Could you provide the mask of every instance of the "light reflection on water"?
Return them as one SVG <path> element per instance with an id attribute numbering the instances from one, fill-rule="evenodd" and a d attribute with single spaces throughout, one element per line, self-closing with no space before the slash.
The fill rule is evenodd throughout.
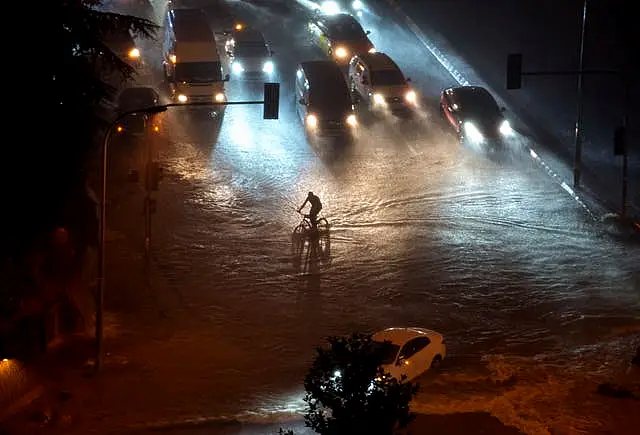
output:
<path id="1" fill-rule="evenodd" d="M 415 409 L 438 413 L 485 410 L 528 433 L 540 433 L 552 426 L 579 428 L 597 426 L 602 413 L 593 411 L 587 420 L 571 410 L 558 411 L 557 404 L 568 403 L 576 382 L 588 378 L 591 386 L 614 370 L 613 360 L 621 362 L 639 338 L 640 306 L 637 246 L 614 243 L 593 221 L 526 162 L 499 165 L 463 152 L 453 159 L 449 142 L 415 142 L 415 153 L 398 154 L 394 143 L 357 143 L 348 158 L 348 172 L 334 172 L 329 164 L 311 164 L 316 155 L 289 150 L 284 143 L 258 147 L 272 138 L 267 129 L 254 128 L 251 144 L 222 140 L 211 154 L 186 152 L 178 146 L 166 156 L 173 174 L 200 174 L 189 183 L 169 183 L 162 192 L 165 198 L 185 198 L 185 210 L 163 205 L 162 226 L 157 237 L 162 250 L 156 258 L 170 274 L 173 285 L 180 288 L 198 327 L 183 325 L 194 344 L 207 328 L 223 328 L 244 356 L 228 361 L 209 354 L 218 393 L 235 399 L 211 407 L 211 413 L 253 412 L 251 419 L 278 419 L 302 408 L 299 400 L 294 408 L 289 397 L 301 394 L 301 382 L 315 347 L 328 335 L 374 330 L 393 325 L 427 326 L 445 333 L 451 352 L 443 373 L 422 380 L 429 388 L 415 400 Z M 326 208 L 322 211 L 332 223 L 330 261 L 309 260 L 291 246 L 291 232 L 298 219 L 293 210 L 310 188 L 319 193 Z M 494 387 L 492 382 L 514 379 L 510 388 Z M 229 370 L 234 373 L 233 382 L 224 379 Z"/>

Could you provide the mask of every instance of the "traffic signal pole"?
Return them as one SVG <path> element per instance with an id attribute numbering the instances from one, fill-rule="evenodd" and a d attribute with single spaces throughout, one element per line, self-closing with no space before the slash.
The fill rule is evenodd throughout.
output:
<path id="1" fill-rule="evenodd" d="M 97 289 L 95 297 L 96 304 L 95 333 L 96 354 L 95 359 L 95 369 L 99 371 L 103 365 L 103 349 L 105 269 L 106 213 L 107 191 L 107 179 L 109 152 L 109 145 L 112 129 L 117 122 L 130 115 L 136 113 L 151 115 L 164 112 L 170 107 L 215 106 L 240 105 L 255 105 L 260 104 L 264 105 L 263 119 L 279 120 L 279 97 L 280 83 L 264 83 L 264 101 L 258 101 L 171 103 L 170 104 L 139 108 L 121 113 L 107 126 L 103 139 L 101 152 L 101 182 L 99 242 L 98 255 L 98 268 Z M 151 221 L 152 207 L 156 205 L 150 194 L 151 188 L 147 187 L 145 219 L 145 244 L 148 258 L 151 236 Z M 149 165 L 150 151 L 147 156 L 146 175 L 145 179 L 148 184 L 152 176 L 149 172 L 154 172 L 153 177 L 160 175 L 155 173 L 157 168 L 157 163 L 152 161 Z"/>
<path id="2" fill-rule="evenodd" d="M 574 188 L 579 188 L 581 180 L 582 151 L 583 147 L 583 92 L 584 48 L 585 33 L 587 13 L 587 0 L 584 0 L 580 36 L 578 68 L 577 87 L 577 110 L 574 137 L 574 149 L 573 172 L 573 182 Z"/>

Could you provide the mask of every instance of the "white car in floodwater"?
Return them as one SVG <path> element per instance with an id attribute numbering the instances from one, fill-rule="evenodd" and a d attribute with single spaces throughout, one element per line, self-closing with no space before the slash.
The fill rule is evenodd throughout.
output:
<path id="1" fill-rule="evenodd" d="M 407 377 L 404 381 L 411 381 L 430 369 L 438 366 L 446 356 L 446 347 L 443 335 L 432 330 L 414 327 L 393 327 L 374 333 L 372 339 L 382 345 L 387 341 L 392 345 L 385 345 L 386 355 L 382 367 L 385 373 L 389 373 L 394 379 L 401 380 L 403 375 Z"/>

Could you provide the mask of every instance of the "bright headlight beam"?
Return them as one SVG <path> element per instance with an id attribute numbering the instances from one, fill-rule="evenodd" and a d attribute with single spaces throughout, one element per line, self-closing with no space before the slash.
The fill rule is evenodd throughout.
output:
<path id="1" fill-rule="evenodd" d="M 500 133 L 504 136 L 509 137 L 514 135 L 514 133 L 515 133 L 508 120 L 504 120 L 501 124 L 499 128 Z"/>
<path id="2" fill-rule="evenodd" d="M 474 124 L 468 121 L 463 124 L 463 127 L 465 131 L 466 137 L 467 135 L 471 141 L 475 142 L 480 142 L 484 141 L 484 137 L 482 134 Z"/>
<path id="3" fill-rule="evenodd" d="M 356 10 L 359 10 L 363 8 L 363 4 L 361 0 L 354 0 L 352 3 L 352 8 Z"/>
<path id="4" fill-rule="evenodd" d="M 353 127 L 357 126 L 358 122 L 355 114 L 350 114 L 346 119 L 347 124 Z"/>
<path id="5" fill-rule="evenodd" d="M 272 61 L 266 61 L 263 66 L 263 72 L 268 73 L 272 73 L 274 69 L 274 66 Z"/>
<path id="6" fill-rule="evenodd" d="M 345 47 L 338 47 L 335 52 L 336 56 L 340 58 L 343 58 L 347 56 L 348 52 Z"/>
<path id="7" fill-rule="evenodd" d="M 405 99 L 409 102 L 413 104 L 415 104 L 417 100 L 417 97 L 415 91 L 411 90 L 405 94 Z"/>
<path id="8" fill-rule="evenodd" d="M 373 100 L 375 104 L 377 104 L 381 105 L 385 103 L 385 99 L 383 95 L 381 94 L 375 93 L 377 94 L 373 94 Z"/>
<path id="9" fill-rule="evenodd" d="M 244 69 L 241 63 L 237 62 L 233 62 L 232 67 L 233 72 L 237 74 L 241 73 L 245 70 Z"/>
<path id="10" fill-rule="evenodd" d="M 311 128 L 315 128 L 317 126 L 318 120 L 316 116 L 312 114 L 308 114 L 310 115 L 307 115 L 306 120 L 307 125 Z"/>
<path id="11" fill-rule="evenodd" d="M 333 1 L 324 1 L 321 6 L 321 9 L 324 14 L 331 15 L 340 13 L 341 11 L 340 7 L 337 2 Z"/>
<path id="12" fill-rule="evenodd" d="M 188 97 L 187 96 L 183 94 L 179 94 L 178 97 L 178 101 L 183 103 L 187 101 L 188 99 Z"/>

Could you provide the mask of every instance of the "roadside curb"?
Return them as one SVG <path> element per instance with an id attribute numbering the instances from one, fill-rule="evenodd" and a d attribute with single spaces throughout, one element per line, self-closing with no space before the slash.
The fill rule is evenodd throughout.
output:
<path id="1" fill-rule="evenodd" d="M 420 42 L 452 77 L 461 86 L 468 86 L 474 83 L 452 63 L 448 56 L 443 53 L 439 48 L 430 42 L 430 38 L 422 31 L 418 25 L 402 8 L 397 0 L 384 0 L 405 22 L 409 29 Z M 545 173 L 576 201 L 587 213 L 593 220 L 600 221 L 601 219 L 593 209 L 598 208 L 611 212 L 610 207 L 596 199 L 595 207 L 590 207 L 563 178 L 560 174 L 551 167 L 541 156 L 542 153 L 537 151 L 528 145 L 523 145 L 533 161 L 544 169 Z M 633 230 L 640 232 L 640 221 L 631 219 Z M 529 131 L 525 137 L 528 139 L 534 139 L 534 133 Z M 481 82 L 478 84 L 484 84 L 482 79 L 479 78 L 473 82 Z M 469 69 L 472 69 L 469 64 Z"/>

